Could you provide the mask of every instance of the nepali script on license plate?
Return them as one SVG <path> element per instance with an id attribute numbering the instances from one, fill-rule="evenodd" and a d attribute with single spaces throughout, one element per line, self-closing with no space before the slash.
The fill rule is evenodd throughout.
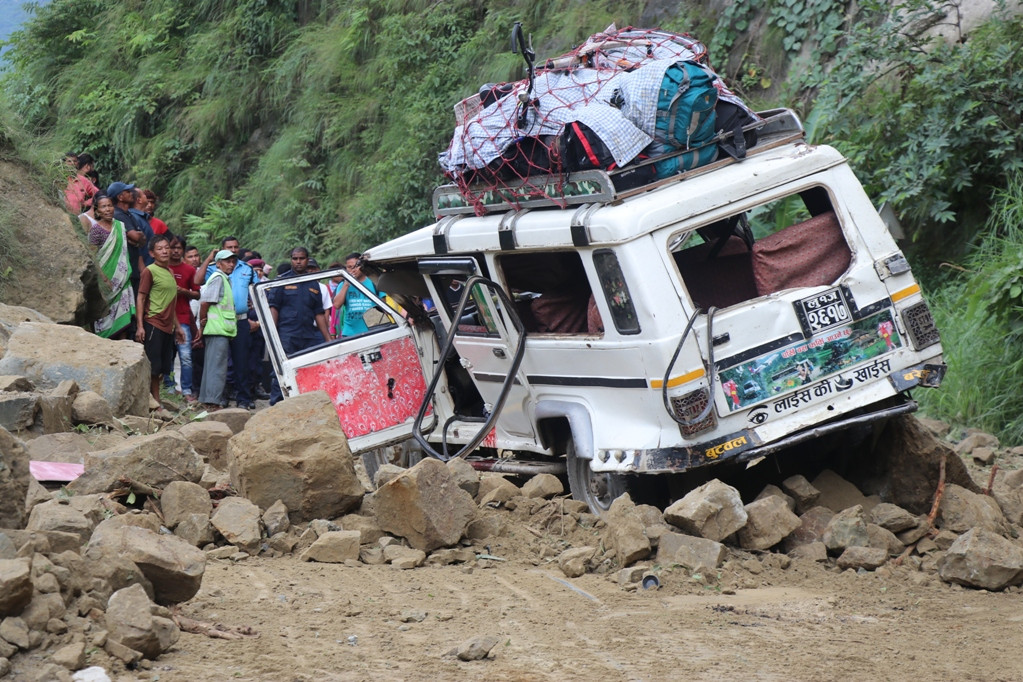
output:
<path id="1" fill-rule="evenodd" d="M 840 289 L 836 288 L 817 295 L 799 300 L 795 304 L 796 310 L 805 332 L 810 335 L 841 325 L 851 323 L 852 318 L 847 304 Z"/>

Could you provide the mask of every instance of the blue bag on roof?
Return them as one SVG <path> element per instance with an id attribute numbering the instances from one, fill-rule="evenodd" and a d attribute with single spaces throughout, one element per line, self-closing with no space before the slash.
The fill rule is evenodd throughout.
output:
<path id="1" fill-rule="evenodd" d="M 651 62 L 632 72 L 625 75 L 612 103 L 620 106 L 624 115 L 655 140 L 643 152 L 652 159 L 670 155 L 655 162 L 657 177 L 662 178 L 712 162 L 717 158 L 717 145 L 711 143 L 716 134 L 715 111 L 719 93 L 714 84 L 717 77 L 712 71 L 695 62 L 669 59 Z"/>
<path id="2" fill-rule="evenodd" d="M 666 69 L 658 96 L 654 140 L 651 156 L 689 150 L 655 163 L 658 178 L 663 178 L 710 163 L 717 158 L 717 145 L 709 143 L 715 136 L 715 109 L 719 95 L 713 84 L 715 76 L 699 65 L 691 62 L 677 62 Z"/>

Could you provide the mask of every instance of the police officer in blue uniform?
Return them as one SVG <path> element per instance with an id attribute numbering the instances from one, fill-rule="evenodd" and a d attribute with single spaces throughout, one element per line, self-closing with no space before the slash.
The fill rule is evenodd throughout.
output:
<path id="1" fill-rule="evenodd" d="M 315 280 L 272 288 L 268 294 L 268 302 L 273 320 L 278 330 L 283 350 L 287 356 L 329 340 L 328 328 L 319 285 Z M 303 247 L 297 247 L 291 251 L 291 270 L 281 275 L 279 280 L 306 274 L 309 262 L 308 250 Z M 283 397 L 276 375 L 273 379 L 270 400 L 271 406 L 281 401 Z"/>

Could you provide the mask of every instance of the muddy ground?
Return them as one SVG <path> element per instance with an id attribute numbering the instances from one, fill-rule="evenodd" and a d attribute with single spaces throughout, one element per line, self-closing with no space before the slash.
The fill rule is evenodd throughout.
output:
<path id="1" fill-rule="evenodd" d="M 942 583 L 934 573 L 891 563 L 874 572 L 855 572 L 770 553 L 749 553 L 734 548 L 727 563 L 713 575 L 691 575 L 684 569 L 647 563 L 660 588 L 629 590 L 618 583 L 618 569 L 609 561 L 581 578 L 567 579 L 558 568 L 555 557 L 568 546 L 601 545 L 601 530 L 579 526 L 558 515 L 554 504 L 530 517 L 526 511 L 486 510 L 506 523 L 502 534 L 472 545 L 475 553 L 504 559 L 479 559 L 475 565 L 424 566 L 407 571 L 385 566 L 305 563 L 294 557 L 210 560 L 199 595 L 181 607 L 182 614 L 232 627 L 252 627 L 259 638 L 228 641 L 187 633 L 149 669 L 122 674 L 115 679 L 189 682 L 200 679 L 311 681 L 481 679 L 547 681 L 575 679 L 608 680 L 1023 680 L 1023 591 L 1016 587 L 996 594 Z M 463 662 L 451 652 L 465 641 L 487 635 L 499 639 L 489 660 Z M 989 470 L 971 466 L 974 479 L 986 478 Z"/>
<path id="2" fill-rule="evenodd" d="M 260 632 L 258 640 L 224 641 L 184 633 L 175 648 L 130 679 L 190 682 L 199 679 L 278 680 L 426 680 L 449 679 L 539 680 L 593 679 L 606 680 L 748 679 L 765 680 L 1023 680 L 1023 595 L 1017 590 L 995 593 L 952 587 L 908 567 L 859 575 L 796 561 L 785 570 L 750 555 L 731 560 L 709 584 L 680 570 L 660 570 L 661 589 L 627 592 L 607 575 L 588 574 L 568 581 L 554 565 L 517 556 L 488 568 L 424 567 L 405 572 L 386 566 L 350 566 L 303 563 L 293 558 L 211 561 L 200 593 L 182 609 L 185 614 L 234 626 L 248 625 Z M 448 652 L 465 640 L 487 634 L 500 638 L 491 661 L 462 662 Z M 498 557 L 510 548 L 501 543 L 490 546 Z"/>

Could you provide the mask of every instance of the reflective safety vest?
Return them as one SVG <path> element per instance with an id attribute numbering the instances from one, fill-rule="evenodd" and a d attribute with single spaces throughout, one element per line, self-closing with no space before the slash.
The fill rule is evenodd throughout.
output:
<path id="1" fill-rule="evenodd" d="M 218 269 L 211 276 L 209 281 L 212 282 L 214 277 L 223 277 L 223 290 L 219 302 L 210 305 L 207 311 L 207 322 L 201 333 L 208 335 L 232 337 L 237 335 L 236 318 L 232 291 L 228 277 Z"/>

